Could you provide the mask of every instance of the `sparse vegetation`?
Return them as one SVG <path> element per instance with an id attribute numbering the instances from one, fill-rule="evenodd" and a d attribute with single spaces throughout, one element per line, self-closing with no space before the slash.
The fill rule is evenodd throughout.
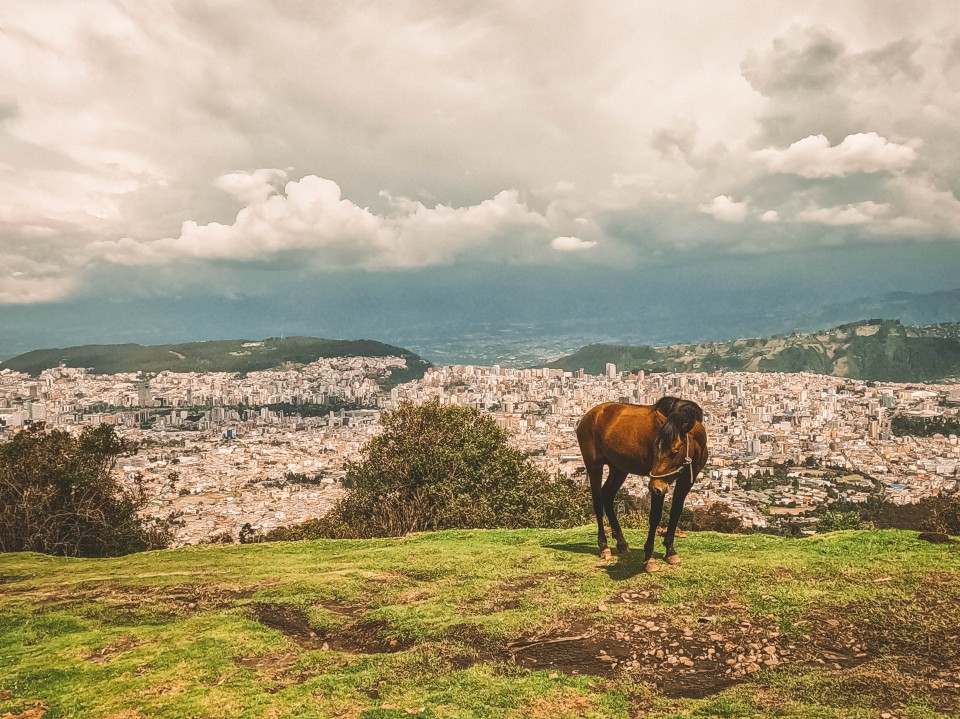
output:
<path id="1" fill-rule="evenodd" d="M 806 371 L 867 380 L 903 382 L 940 380 L 960 376 L 960 324 L 919 327 L 906 326 L 895 320 L 873 319 L 841 326 L 827 331 L 774 336 L 770 338 L 695 344 L 680 344 L 661 347 L 595 344 L 584 347 L 573 354 L 559 359 L 548 366 L 574 371 L 582 367 L 591 374 L 602 374 L 607 362 L 615 363 L 620 370 L 657 372 L 670 371 L 696 371 L 711 372 L 719 370 L 789 372 Z"/>
<path id="2" fill-rule="evenodd" d="M 553 479 L 527 462 L 525 455 L 509 446 L 506 435 L 490 416 L 471 408 L 444 406 L 435 401 L 418 405 L 407 401 L 381 416 L 382 432 L 368 443 L 360 461 L 350 464 L 342 485 L 349 491 L 324 518 L 270 534 L 271 539 L 324 537 L 355 538 L 404 535 L 410 532 L 463 528 L 570 527 L 587 520 L 588 498 L 584 489 L 564 479 Z"/>
<path id="3" fill-rule="evenodd" d="M 133 453 L 135 446 L 117 436 L 110 425 L 86 428 L 77 438 L 61 430 L 47 431 L 41 423 L 18 432 L 10 441 L 0 444 L 0 552 L 30 551 L 69 556 L 97 557 L 112 556 L 166 546 L 170 538 L 162 527 L 144 522 L 136 513 L 147 502 L 139 483 L 127 489 L 120 486 L 111 472 L 118 458 Z"/>

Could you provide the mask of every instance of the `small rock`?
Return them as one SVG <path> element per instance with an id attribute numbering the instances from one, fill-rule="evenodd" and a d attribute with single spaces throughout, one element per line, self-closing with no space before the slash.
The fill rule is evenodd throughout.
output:
<path id="1" fill-rule="evenodd" d="M 764 652 L 770 655 L 775 655 L 777 652 L 776 646 L 768 645 L 763 648 Z"/>
<path id="2" fill-rule="evenodd" d="M 559 674 L 555 672 L 553 672 L 548 675 L 548 679 L 554 680 L 555 679 L 559 678 Z"/>
<path id="3" fill-rule="evenodd" d="M 683 657 L 679 660 L 681 664 L 685 666 L 690 667 L 694 666 L 694 661 L 691 659 L 687 657 Z"/>
<path id="4" fill-rule="evenodd" d="M 321 650 L 325 651 L 329 650 L 329 644 L 326 642 L 324 642 L 321 647 Z"/>
<path id="5" fill-rule="evenodd" d="M 597 611 L 603 612 L 607 610 L 607 605 L 602 603 L 601 603 L 597 605 Z"/>
<path id="6" fill-rule="evenodd" d="M 760 671 L 761 667 L 754 662 L 750 662 L 746 667 L 747 673 L 754 673 Z"/>

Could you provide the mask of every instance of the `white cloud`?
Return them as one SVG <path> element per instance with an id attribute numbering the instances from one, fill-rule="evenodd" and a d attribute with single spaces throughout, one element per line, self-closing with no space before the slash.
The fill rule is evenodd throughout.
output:
<path id="1" fill-rule="evenodd" d="M 748 212 L 748 201 L 737 202 L 726 195 L 719 195 L 708 203 L 701 204 L 698 208 L 700 212 L 711 215 L 716 219 L 723 222 L 740 223 L 746 219 Z"/>
<path id="2" fill-rule="evenodd" d="M 233 224 L 184 222 L 179 236 L 141 242 L 130 238 L 90 245 L 93 253 L 112 263 L 136 265 L 166 264 L 184 260 L 225 260 L 241 262 L 270 262 L 287 253 L 297 252 L 318 267 L 391 268 L 444 265 L 459 259 L 476 258 L 492 261 L 530 261 L 533 244 L 549 231 L 547 218 L 527 208 L 515 190 L 508 190 L 472 206 L 457 208 L 439 204 L 431 208 L 413 200 L 391 198 L 393 214 L 379 215 L 342 197 L 338 183 L 312 175 L 286 183 L 281 194 L 270 184 L 283 174 L 273 170 L 258 170 L 252 173 L 233 173 L 216 179 L 215 186 L 249 201 L 238 213 Z"/>
<path id="3" fill-rule="evenodd" d="M 774 223 L 779 221 L 780 217 L 779 213 L 775 210 L 768 210 L 762 214 L 760 218 L 762 222 L 767 222 Z"/>
<path id="4" fill-rule="evenodd" d="M 889 213 L 892 209 L 890 205 L 885 203 L 878 204 L 872 201 L 867 201 L 858 203 L 828 207 L 812 207 L 796 213 L 795 219 L 801 222 L 811 222 L 834 226 L 862 225 L 871 223 Z"/>
<path id="5" fill-rule="evenodd" d="M 555 251 L 566 252 L 579 251 L 589 249 L 597 245 L 597 241 L 585 241 L 577 237 L 569 236 L 559 236 L 550 241 L 550 245 Z"/>
<path id="6" fill-rule="evenodd" d="M 910 165 L 918 157 L 915 149 L 909 146 L 893 143 L 874 132 L 850 134 L 838 145 L 831 147 L 828 138 L 822 134 L 809 136 L 793 143 L 785 150 L 767 148 L 757 152 L 756 157 L 765 164 L 769 172 L 794 174 L 807 178 L 839 177 L 858 172 L 871 173 L 901 169 Z"/>

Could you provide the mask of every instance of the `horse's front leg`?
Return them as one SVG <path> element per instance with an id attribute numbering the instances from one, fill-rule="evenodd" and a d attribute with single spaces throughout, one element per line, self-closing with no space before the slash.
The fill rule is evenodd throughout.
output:
<path id="1" fill-rule="evenodd" d="M 664 538 L 665 554 L 665 561 L 669 564 L 675 565 L 680 563 L 680 558 L 674 547 L 674 542 L 675 534 L 683 508 L 685 500 L 691 488 L 691 482 L 689 478 L 679 478 L 673 496 L 668 528 Z"/>
<path id="2" fill-rule="evenodd" d="M 615 509 L 615 499 L 628 474 L 611 466 L 607 480 L 603 487 L 603 504 L 611 527 L 612 535 L 616 540 L 618 553 L 624 553 L 629 550 L 629 546 L 623 534 Z"/>
<path id="3" fill-rule="evenodd" d="M 645 554 L 645 565 L 648 572 L 658 571 L 659 566 L 653 556 L 654 547 L 656 532 L 661 520 L 663 509 L 665 494 L 665 490 L 655 489 L 652 480 L 650 486 L 650 503 L 649 526 L 648 536 L 644 546 Z"/>

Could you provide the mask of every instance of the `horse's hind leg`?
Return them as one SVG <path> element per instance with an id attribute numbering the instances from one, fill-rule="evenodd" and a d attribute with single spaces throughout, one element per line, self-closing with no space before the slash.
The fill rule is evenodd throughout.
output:
<path id="1" fill-rule="evenodd" d="M 610 523 L 613 536 L 617 542 L 617 549 L 620 554 L 629 550 L 629 546 L 622 532 L 615 509 L 615 499 L 626 478 L 627 473 L 611 465 L 607 480 L 603 487 L 602 491 L 604 508 Z"/>
<path id="2" fill-rule="evenodd" d="M 603 462 L 594 460 L 585 462 L 587 472 L 589 479 L 594 512 L 597 520 L 598 528 L 598 546 L 601 551 L 600 557 L 609 559 L 610 551 L 608 547 L 606 534 L 603 521 L 603 515 L 604 511 L 602 491 L 601 487 L 603 472 Z"/>

